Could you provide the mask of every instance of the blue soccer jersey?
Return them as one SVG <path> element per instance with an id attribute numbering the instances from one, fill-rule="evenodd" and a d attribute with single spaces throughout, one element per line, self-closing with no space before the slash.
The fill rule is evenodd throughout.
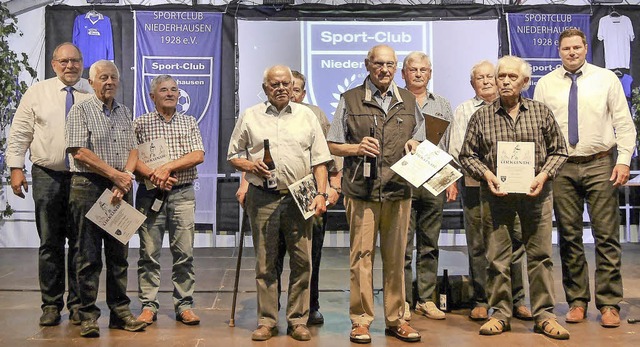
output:
<path id="1" fill-rule="evenodd" d="M 83 56 L 84 67 L 89 68 L 95 62 L 102 59 L 114 60 L 112 27 L 110 18 L 94 11 L 88 13 L 79 15 L 75 18 L 73 32 L 73 43 L 78 46 Z"/>

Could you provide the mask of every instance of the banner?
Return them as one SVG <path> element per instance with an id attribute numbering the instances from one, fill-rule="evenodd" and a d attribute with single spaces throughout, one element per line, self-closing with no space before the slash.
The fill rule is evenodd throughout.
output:
<path id="1" fill-rule="evenodd" d="M 379 44 L 387 44 L 394 48 L 397 56 L 399 65 L 396 70 L 394 81 L 401 87 L 405 85 L 401 75 L 402 63 L 407 54 L 413 51 L 421 51 L 431 56 L 430 22 L 310 22 L 301 22 L 301 43 L 303 60 L 302 65 L 302 71 L 307 79 L 307 97 L 310 103 L 319 107 L 326 112 L 331 121 L 332 117 L 342 93 L 356 86 L 361 85 L 368 74 L 364 61 L 370 48 Z"/>
<path id="2" fill-rule="evenodd" d="M 532 76 L 531 87 L 522 94 L 528 98 L 532 98 L 537 81 L 543 76 L 562 65 L 559 55 L 559 35 L 565 30 L 571 28 L 578 28 L 586 35 L 587 41 L 590 36 L 590 16 L 586 14 L 561 14 L 507 13 L 508 36 L 509 40 L 510 54 L 523 58 L 532 65 Z M 591 51 L 588 49 L 586 60 L 591 63 Z"/>
<path id="3" fill-rule="evenodd" d="M 170 11 L 135 11 L 134 17 L 135 27 L 135 70 L 134 113 L 136 117 L 154 110 L 154 104 L 149 96 L 151 79 L 161 74 L 168 74 L 175 78 L 180 90 L 180 96 L 178 102 L 178 111 L 196 118 L 202 135 L 206 154 L 204 163 L 198 166 L 198 178 L 194 183 L 196 195 L 196 223 L 212 224 L 215 231 L 218 142 L 220 96 L 220 69 L 222 21 L 222 14 L 217 13 Z"/>

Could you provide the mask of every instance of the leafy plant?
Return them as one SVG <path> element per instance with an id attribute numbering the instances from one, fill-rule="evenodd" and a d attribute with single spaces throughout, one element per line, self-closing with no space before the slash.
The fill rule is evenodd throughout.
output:
<path id="1" fill-rule="evenodd" d="M 6 177 L 6 170 L 5 155 L 8 129 L 11 123 L 17 107 L 22 96 L 29 86 L 23 81 L 19 81 L 19 76 L 22 71 L 26 71 L 31 77 L 36 77 L 37 73 L 28 63 L 28 56 L 24 53 L 19 55 L 12 51 L 9 46 L 8 39 L 11 35 L 22 35 L 17 26 L 17 18 L 5 7 L 4 3 L 0 3 L 0 175 Z M 0 220 L 13 215 L 13 210 L 7 201 L 4 210 L 0 210 Z M 0 185 L 0 197 L 3 193 L 3 185 Z"/>
<path id="2" fill-rule="evenodd" d="M 640 87 L 638 87 L 632 90 L 632 97 L 631 102 L 633 107 L 632 108 L 632 116 L 637 132 L 636 144 L 640 143 L 640 131 L 639 133 L 640 127 Z"/>

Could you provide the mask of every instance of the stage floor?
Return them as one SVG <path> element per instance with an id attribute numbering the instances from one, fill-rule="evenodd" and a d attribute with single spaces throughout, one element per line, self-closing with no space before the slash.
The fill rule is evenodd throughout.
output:
<path id="1" fill-rule="evenodd" d="M 234 329 L 228 326 L 231 310 L 232 294 L 236 260 L 236 248 L 196 248 L 196 313 L 203 319 L 200 326 L 187 326 L 175 321 L 171 297 L 170 267 L 171 257 L 168 249 L 164 249 L 162 262 L 163 266 L 158 321 L 142 332 L 136 333 L 108 329 L 108 313 L 104 293 L 104 274 L 102 278 L 98 305 L 103 311 L 100 319 L 101 335 L 100 339 L 86 339 L 79 336 L 80 327 L 68 324 L 68 313 L 64 312 L 62 323 L 55 327 L 40 327 L 37 322 L 41 312 L 37 276 L 37 249 L 13 249 L 1 248 L 0 256 L 0 346 L 134 346 L 138 347 L 179 346 L 213 346 L 220 347 L 243 346 L 320 346 L 339 347 L 352 345 L 348 338 L 350 327 L 348 315 L 349 293 L 348 248 L 328 248 L 324 250 L 320 278 L 320 305 L 326 321 L 323 326 L 311 327 L 312 337 L 311 342 L 298 342 L 286 335 L 284 312 L 280 312 L 279 335 L 266 342 L 252 342 L 249 337 L 256 324 L 256 308 L 253 251 L 245 248 L 239 284 L 239 292 Z M 560 321 L 572 333 L 569 341 L 556 341 L 534 333 L 532 322 L 512 321 L 512 331 L 496 336 L 481 336 L 477 333 L 481 323 L 469 321 L 467 308 L 448 313 L 446 320 L 435 321 L 414 314 L 411 324 L 422 333 L 422 342 L 416 345 L 443 346 L 632 346 L 640 344 L 640 324 L 627 324 L 626 318 L 640 318 L 640 244 L 623 244 L 623 269 L 625 300 L 621 305 L 622 326 L 615 329 L 604 329 L 598 323 L 598 312 L 592 302 L 589 308 L 587 322 L 571 325 L 564 324 L 564 316 L 568 309 L 562 289 L 558 248 L 554 247 L 554 278 L 557 304 L 555 309 Z M 464 247 L 445 247 L 441 250 L 440 269 L 447 268 L 450 274 L 466 274 L 467 261 Z M 382 313 L 382 291 L 376 291 L 376 318 L 371 329 L 373 340 L 371 346 L 397 346 L 408 345 L 384 334 L 384 321 Z M 139 314 L 140 304 L 137 299 L 137 270 L 138 249 L 131 249 L 128 288 L 134 314 Z M 381 288 L 381 264 L 379 254 L 376 258 L 375 288 Z M 591 272 L 594 268 L 594 245 L 586 245 Z M 283 305 L 286 299 L 283 293 Z"/>

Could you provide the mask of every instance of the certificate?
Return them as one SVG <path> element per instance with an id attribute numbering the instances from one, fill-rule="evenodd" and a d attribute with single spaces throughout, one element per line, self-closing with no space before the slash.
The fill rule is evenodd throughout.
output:
<path id="1" fill-rule="evenodd" d="M 138 211 L 133 207 L 123 200 L 115 204 L 111 204 L 112 192 L 108 189 L 106 189 L 85 216 L 101 228 L 125 245 L 135 233 L 147 217 Z"/>
<path id="2" fill-rule="evenodd" d="M 423 186 L 425 188 L 431 193 L 435 196 L 439 195 L 443 191 L 452 184 L 454 184 L 461 176 L 462 178 L 462 173 L 456 169 L 451 164 L 447 164 L 439 171 L 433 176 L 424 183 Z"/>
<path id="3" fill-rule="evenodd" d="M 415 155 L 410 153 L 406 155 L 393 165 L 392 164 L 391 169 L 413 185 L 415 188 L 419 187 L 430 178 L 451 161 L 453 157 L 433 144 L 429 141 L 423 141 L 416 149 Z"/>
<path id="4" fill-rule="evenodd" d="M 497 177 L 500 183 L 499 191 L 509 193 L 529 193 L 531 184 L 535 176 L 535 144 L 532 142 L 513 142 L 499 141 L 497 147 Z"/>
<path id="5" fill-rule="evenodd" d="M 143 143 L 138 146 L 138 153 L 139 159 L 152 169 L 157 168 L 170 161 L 168 146 L 164 138 L 160 138 Z M 145 185 L 148 190 L 154 189 L 155 185 L 147 179 L 145 179 Z"/>
<path id="6" fill-rule="evenodd" d="M 310 208 L 310 207 L 314 200 L 317 193 L 316 183 L 312 174 L 310 174 L 288 186 L 288 188 L 294 199 L 300 211 L 305 219 L 309 218 L 315 214 L 315 210 Z M 328 204 L 328 200 L 326 203 Z"/>

